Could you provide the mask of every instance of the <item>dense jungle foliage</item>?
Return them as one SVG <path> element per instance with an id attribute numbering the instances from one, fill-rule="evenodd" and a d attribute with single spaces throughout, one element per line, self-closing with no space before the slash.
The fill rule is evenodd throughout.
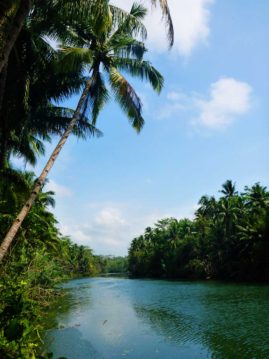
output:
<path id="1" fill-rule="evenodd" d="M 163 219 L 157 222 L 154 228 L 146 228 L 145 233 L 132 241 L 129 251 L 129 271 L 132 276 L 139 277 L 174 278 L 190 279 L 209 278 L 233 280 L 264 281 L 269 281 L 269 191 L 258 183 L 246 188 L 241 194 L 236 191 L 235 184 L 228 180 L 222 186 L 220 198 L 204 196 L 199 200 L 199 207 L 193 220 L 186 219 L 178 220 L 174 218 Z"/>
<path id="2" fill-rule="evenodd" d="M 47 307 L 58 297 L 62 295 L 61 291 L 55 289 L 55 285 L 66 279 L 79 276 L 90 276 L 98 274 L 98 263 L 97 258 L 93 256 L 91 249 L 72 243 L 68 237 L 63 237 L 57 228 L 57 220 L 49 208 L 54 205 L 53 192 L 40 193 L 28 217 L 24 222 L 12 248 L 0 268 L 0 358 L 30 358 L 41 357 L 42 338 Z M 25 193 L 21 192 L 15 192 L 10 182 L 1 182 L 0 191 L 1 195 L 0 210 L 0 234 L 4 234 L 18 208 L 24 200 Z M 19 172 L 20 179 L 25 181 L 24 185 L 30 187 L 34 179 L 33 173 Z"/>
<path id="3" fill-rule="evenodd" d="M 39 156 L 45 154 L 45 143 L 59 135 L 65 141 L 70 134 L 85 139 L 95 135 L 100 137 L 101 133 L 95 126 L 98 115 L 112 94 L 120 105 L 134 129 L 138 131 L 143 127 L 142 104 L 136 91 L 121 72 L 148 81 L 154 90 L 158 92 L 162 89 L 163 78 L 151 64 L 143 59 L 146 49 L 143 41 L 146 37 L 146 30 L 142 22 L 147 10 L 142 5 L 134 4 L 129 13 L 114 6 L 107 0 L 49 0 L 44 2 L 36 0 L 7 0 L 0 3 L 0 236 L 0 359 L 15 358 L 20 359 L 51 358 L 52 354 L 42 354 L 42 334 L 46 309 L 62 292 L 54 288 L 56 284 L 73 276 L 94 275 L 101 271 L 122 270 L 127 266 L 121 260 L 93 256 L 91 249 L 72 243 L 70 239 L 62 236 L 57 227 L 57 221 L 50 208 L 54 205 L 53 193 L 44 191 L 45 178 L 49 172 L 49 168 L 45 168 L 42 179 L 29 172 L 15 168 L 13 159 L 21 160 L 21 167 L 25 164 L 35 165 Z M 173 28 L 167 1 L 159 0 L 166 21 L 169 44 L 173 45 Z M 59 105 L 64 101 L 74 94 L 81 94 L 76 111 Z M 21 208 L 26 209 L 24 215 L 18 218 Z M 20 225 L 16 230 L 10 231 L 16 223 Z M 158 1 L 150 0 L 154 6 Z"/>
<path id="4" fill-rule="evenodd" d="M 96 256 L 97 266 L 98 271 L 103 274 L 126 274 L 127 276 L 128 270 L 128 257 L 114 256 L 109 255 L 105 256 Z"/>

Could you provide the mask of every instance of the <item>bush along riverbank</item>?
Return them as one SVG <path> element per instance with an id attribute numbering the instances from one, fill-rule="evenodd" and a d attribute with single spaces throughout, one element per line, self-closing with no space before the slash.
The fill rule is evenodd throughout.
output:
<path id="1" fill-rule="evenodd" d="M 223 185 L 217 198 L 213 196 L 204 196 L 200 199 L 194 220 L 169 218 L 158 221 L 153 228 L 146 228 L 145 233 L 132 241 L 129 251 L 129 271 L 132 277 L 145 277 L 191 279 L 204 279 L 208 278 L 247 281 L 269 281 L 269 191 L 258 183 L 246 188 L 242 193 L 238 193 L 234 183 L 228 179 Z"/>
<path id="2" fill-rule="evenodd" d="M 87 271 L 85 264 L 88 260 L 88 249 L 78 246 L 70 244 L 69 250 L 73 251 L 77 251 L 78 256 L 73 263 L 58 256 L 57 257 L 45 250 L 38 251 L 30 259 L 26 259 L 24 254 L 10 260 L 1 271 L 0 288 L 1 293 L 0 306 L 0 359 L 11 358 L 21 359 L 46 358 L 51 358 L 40 351 L 43 345 L 42 337 L 44 333 L 47 314 L 47 310 L 58 300 L 60 296 L 65 296 L 64 292 L 56 288 L 56 285 L 65 280 L 81 276 L 89 276 L 97 273 L 93 271 L 94 261 L 93 257 Z M 79 265 L 81 254 L 83 257 L 83 271 L 73 267 L 74 264 Z"/>
<path id="3" fill-rule="evenodd" d="M 40 353 L 43 345 L 42 339 L 47 309 L 63 292 L 55 288 L 57 284 L 67 279 L 82 276 L 92 276 L 97 274 L 99 269 L 98 258 L 93 255 L 91 249 L 72 243 L 68 237 L 62 237 L 57 228 L 57 221 L 49 207 L 54 204 L 53 192 L 42 191 L 18 234 L 10 252 L 5 258 L 0 267 L 0 359 L 7 359 L 15 358 L 20 359 L 51 358 L 49 354 Z M 3 236 L 24 198 L 23 192 L 16 196 L 9 185 L 7 192 L 3 188 L 0 204 L 0 235 Z M 25 185 L 31 186 L 34 177 L 33 173 L 19 173 Z"/>

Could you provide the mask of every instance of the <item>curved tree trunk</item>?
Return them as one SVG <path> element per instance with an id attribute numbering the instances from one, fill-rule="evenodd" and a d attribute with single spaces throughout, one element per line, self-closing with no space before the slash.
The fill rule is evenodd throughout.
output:
<path id="1" fill-rule="evenodd" d="M 48 161 L 36 182 L 34 187 L 29 198 L 16 218 L 2 242 L 0 248 L 0 263 L 7 252 L 13 240 L 23 221 L 27 215 L 35 201 L 43 185 L 48 174 L 59 154 L 67 139 L 71 133 L 75 125 L 79 118 L 82 108 L 87 97 L 88 92 L 92 84 L 94 74 L 87 83 L 81 96 L 76 109 L 74 113 L 73 117 L 68 127 L 62 136 L 60 140 L 51 155 Z"/>
<path id="2" fill-rule="evenodd" d="M 0 74 L 8 60 L 8 58 L 21 30 L 25 20 L 30 10 L 31 6 L 31 0 L 21 0 L 19 7 L 15 15 L 12 23 L 9 28 L 8 33 L 0 49 Z"/>

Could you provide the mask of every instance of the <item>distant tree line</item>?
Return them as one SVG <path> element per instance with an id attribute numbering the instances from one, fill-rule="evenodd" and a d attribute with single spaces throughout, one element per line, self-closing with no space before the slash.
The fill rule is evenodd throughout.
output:
<path id="1" fill-rule="evenodd" d="M 177 278 L 190 279 L 209 278 L 233 280 L 264 281 L 269 281 L 269 191 L 258 183 L 250 187 L 245 187 L 244 192 L 238 193 L 233 182 L 228 179 L 222 187 L 220 198 L 204 196 L 199 200 L 199 207 L 193 220 L 170 218 L 159 220 L 153 228 L 148 227 L 143 235 L 133 239 L 129 250 L 128 265 L 131 276 L 138 277 Z"/>
<path id="2" fill-rule="evenodd" d="M 127 274 L 128 270 L 128 258 L 126 257 L 107 255 L 97 255 L 99 256 L 95 256 L 97 268 L 99 273 L 104 274 Z"/>

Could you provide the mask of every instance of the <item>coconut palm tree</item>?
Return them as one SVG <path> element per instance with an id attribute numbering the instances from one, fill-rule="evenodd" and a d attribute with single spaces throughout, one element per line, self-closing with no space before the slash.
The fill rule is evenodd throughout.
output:
<path id="1" fill-rule="evenodd" d="M 196 212 L 196 216 L 199 218 L 204 217 L 210 219 L 214 219 L 214 218 L 216 214 L 217 202 L 214 196 L 208 197 L 210 196 L 205 195 L 203 196 L 202 196 L 198 203 L 199 207 L 197 211 Z"/>
<path id="2" fill-rule="evenodd" d="M 236 190 L 236 184 L 231 181 L 232 180 L 227 180 L 222 186 L 222 190 L 219 191 L 227 198 L 232 197 L 238 194 L 238 192 Z"/>
<path id="3" fill-rule="evenodd" d="M 232 232 L 232 230 L 236 223 L 241 212 L 240 203 L 236 198 L 223 198 L 218 202 L 217 213 L 218 219 L 221 224 L 222 224 L 225 231 L 225 235 L 228 239 Z"/>
<path id="4" fill-rule="evenodd" d="M 54 105 L 60 100 L 80 91 L 80 87 L 84 85 L 84 74 L 81 72 L 62 74 L 55 72 L 54 63 L 59 55 L 42 37 L 45 26 L 38 17 L 27 22 L 20 33 L 13 50 L 5 67 L 5 72 L 0 75 L 0 170 L 8 166 L 10 156 L 15 155 L 34 165 L 38 154 L 43 154 L 44 150 L 42 141 L 49 140 L 51 135 L 60 134 L 65 130 L 73 114 L 72 110 Z M 86 118 L 81 118 L 73 132 L 80 137 L 89 134 L 94 130 L 91 124 L 87 123 Z"/>
<path id="5" fill-rule="evenodd" d="M 46 24 L 47 29 L 46 34 L 50 33 L 55 24 L 62 26 L 63 31 L 66 27 L 66 23 L 71 19 L 77 19 L 79 22 L 79 17 L 86 14 L 91 15 L 95 13 L 98 7 L 100 14 L 106 12 L 108 0 L 58 0 L 54 1 L 50 0 L 43 1 L 39 0 L 5 0 L 5 2 L 1 2 L 0 7 L 0 75 L 4 69 L 6 63 L 8 62 L 9 56 L 29 14 L 34 17 L 41 13 L 43 20 Z M 167 32 L 170 46 L 172 46 L 174 41 L 174 33 L 172 20 L 167 0 L 151 0 L 151 4 L 156 5 L 158 1 L 167 24 Z M 110 8 L 116 10 L 116 8 L 110 5 Z"/>
<path id="6" fill-rule="evenodd" d="M 68 0 L 46 1 L 46 6 L 37 0 L 32 2 L 31 12 L 16 41 L 14 47 L 9 56 L 9 60 L 0 73 L 0 170 L 8 166 L 9 157 L 12 154 L 22 158 L 31 164 L 35 164 L 37 155 L 45 153 L 41 140 L 49 140 L 49 135 L 57 133 L 65 129 L 72 115 L 72 111 L 68 109 L 62 109 L 51 104 L 51 99 L 56 101 L 77 91 L 82 84 L 83 78 L 82 74 L 76 73 L 64 75 L 56 74 L 52 65 L 57 54 L 44 40 L 44 36 L 65 40 L 67 36 L 66 29 L 71 27 L 79 21 L 83 21 L 90 18 L 91 14 L 102 14 L 103 24 L 109 16 L 110 9 L 115 21 L 121 21 L 129 15 L 124 11 L 110 4 L 106 1 L 93 1 L 77 0 L 72 2 Z M 3 23 L 10 11 L 17 11 L 20 1 L 8 1 L 0 5 L 0 23 Z M 79 125 L 74 129 L 75 135 L 84 136 L 87 132 L 90 136 L 93 131 L 98 132 L 84 120 L 80 118 Z M 169 11 L 167 4 L 163 1 L 162 6 L 168 17 Z"/>
<path id="7" fill-rule="evenodd" d="M 48 0 L 44 1 L 40 0 L 5 0 L 5 3 L 1 2 L 0 7 L 0 73 L 2 72 L 8 61 L 11 52 L 23 28 L 24 24 L 34 18 L 38 19 L 38 22 L 43 24 L 46 23 L 46 27 L 45 34 L 51 33 L 52 29 L 55 30 L 55 26 L 64 29 L 66 20 L 78 17 L 82 11 L 89 11 L 90 13 L 92 7 L 98 7 L 104 11 L 104 4 L 108 1 L 88 0 L 78 0 L 74 1 L 70 0 Z M 57 13 L 58 17 L 54 17 Z"/>
<path id="8" fill-rule="evenodd" d="M 261 186 L 260 183 L 255 183 L 254 185 L 250 187 L 246 186 L 245 189 L 245 193 L 244 193 L 246 200 L 246 206 L 255 212 L 265 208 L 269 206 L 269 194 L 266 187 Z"/>
<path id="9" fill-rule="evenodd" d="M 142 103 L 134 89 L 119 70 L 123 70 L 133 76 L 148 80 L 155 91 L 160 92 L 163 84 L 163 79 L 159 72 L 147 61 L 142 60 L 146 50 L 143 42 L 136 40 L 135 35 L 145 34 L 145 29 L 142 22 L 147 10 L 140 5 L 134 4 L 128 17 L 124 18 L 121 22 L 113 23 L 113 17 L 108 18 L 105 27 L 102 14 L 93 15 L 91 25 L 79 23 L 70 32 L 70 41 L 78 46 L 62 47 L 62 56 L 61 68 L 77 70 L 83 68 L 88 72 L 89 76 L 71 121 L 52 154 L 37 181 L 28 200 L 15 220 L 3 241 L 0 248 L 0 262 L 7 251 L 23 221 L 33 204 L 48 174 L 66 141 L 79 119 L 85 116 L 86 112 L 91 112 L 93 125 L 95 125 L 99 113 L 109 98 L 109 92 L 104 78 L 105 74 L 112 92 L 116 100 L 127 115 L 131 124 L 138 133 L 142 129 L 144 122 L 142 115 Z"/>

